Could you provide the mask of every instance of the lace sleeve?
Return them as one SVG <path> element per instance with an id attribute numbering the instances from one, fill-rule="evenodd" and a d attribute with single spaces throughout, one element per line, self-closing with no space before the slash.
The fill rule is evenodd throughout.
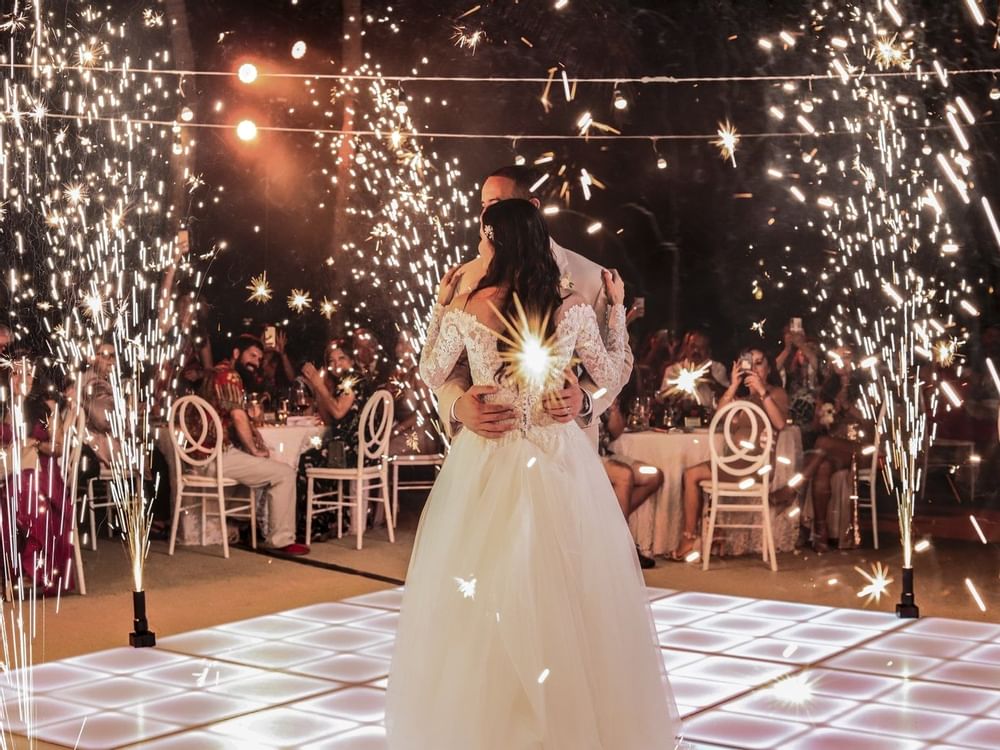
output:
<path id="1" fill-rule="evenodd" d="M 432 389 L 440 388 L 447 380 L 465 347 L 464 335 L 459 325 L 461 316 L 447 314 L 442 306 L 435 304 L 428 322 L 425 341 L 421 354 L 419 366 L 420 377 Z"/>
<path id="2" fill-rule="evenodd" d="M 566 318 L 576 318 L 577 339 L 575 349 L 583 365 L 597 386 L 612 391 L 617 391 L 628 379 L 631 373 L 626 354 L 627 342 L 626 333 L 625 310 L 624 305 L 615 305 L 609 308 L 609 319 L 607 339 L 607 346 L 604 344 L 593 308 L 585 304 L 579 304 L 569 311 Z"/>

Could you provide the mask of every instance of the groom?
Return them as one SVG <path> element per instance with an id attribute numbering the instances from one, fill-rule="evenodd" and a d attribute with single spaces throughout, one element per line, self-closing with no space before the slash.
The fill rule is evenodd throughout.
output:
<path id="1" fill-rule="evenodd" d="M 464 356 L 455 367 L 446 383 L 436 391 L 439 412 L 449 434 L 453 436 L 464 427 L 485 438 L 492 439 L 499 438 L 514 427 L 516 414 L 510 404 L 484 403 L 481 397 L 498 391 L 496 386 L 473 386 L 467 362 Z M 598 442 L 599 417 L 611 404 L 619 393 L 600 389 L 587 377 L 579 381 L 569 372 L 566 387 L 554 394 L 556 398 L 546 400 L 545 411 L 557 422 L 566 423 L 576 420 L 589 436 L 596 450 Z M 551 241 L 551 250 L 560 270 L 564 291 L 571 289 L 591 302 L 604 334 L 607 320 L 607 301 L 604 291 L 601 266 Z M 528 166 L 506 166 L 495 171 L 484 182 L 481 193 L 482 210 L 499 201 L 516 198 L 530 200 L 537 208 L 541 203 L 530 190 L 538 175 Z M 488 269 L 481 257 L 462 266 L 459 292 L 464 293 L 474 290 Z M 630 371 L 633 363 L 632 352 L 626 344 L 626 361 Z"/>

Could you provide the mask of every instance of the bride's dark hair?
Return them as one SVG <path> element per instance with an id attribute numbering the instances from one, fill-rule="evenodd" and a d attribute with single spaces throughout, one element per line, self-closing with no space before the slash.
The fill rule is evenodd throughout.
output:
<path id="1" fill-rule="evenodd" d="M 506 321 L 512 322 L 517 319 L 514 295 L 519 299 L 531 321 L 547 317 L 546 331 L 540 332 L 546 339 L 555 332 L 555 315 L 562 302 L 560 294 L 560 272 L 551 250 L 549 234 L 544 220 L 538 208 L 528 200 L 510 199 L 494 203 L 485 210 L 481 219 L 483 227 L 494 248 L 494 255 L 486 272 L 475 291 L 491 287 L 500 287 L 504 296 L 498 308 Z M 500 340 L 501 351 L 508 347 Z"/>

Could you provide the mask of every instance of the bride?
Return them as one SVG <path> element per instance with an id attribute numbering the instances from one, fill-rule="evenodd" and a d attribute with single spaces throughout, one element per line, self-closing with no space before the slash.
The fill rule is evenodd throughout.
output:
<path id="1" fill-rule="evenodd" d="M 485 277 L 471 293 L 455 296 L 458 275 L 454 269 L 443 277 L 421 356 L 420 373 L 431 388 L 441 386 L 464 351 L 475 384 L 499 386 L 488 398 L 515 404 L 518 427 L 495 441 L 464 430 L 456 437 L 425 508 L 413 550 L 387 692 L 386 725 L 391 750 L 642 750 L 674 747 L 680 723 L 659 650 L 634 546 L 599 457 L 577 423 L 555 423 L 544 411 L 545 391 L 561 388 L 564 370 L 578 359 L 598 386 L 612 390 L 627 380 L 624 287 L 616 272 L 603 271 L 609 304 L 608 343 L 605 348 L 594 309 L 581 296 L 560 296 L 560 277 L 542 216 L 529 200 L 505 200 L 483 212 L 480 251 L 489 264 Z M 518 299 L 548 345 L 518 367 L 520 350 L 503 321 L 515 322 Z"/>

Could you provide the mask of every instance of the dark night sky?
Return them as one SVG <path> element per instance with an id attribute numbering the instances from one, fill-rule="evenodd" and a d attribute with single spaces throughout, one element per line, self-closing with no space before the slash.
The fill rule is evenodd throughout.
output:
<path id="1" fill-rule="evenodd" d="M 750 294 L 759 256 L 792 242 L 809 244 L 809 237 L 792 233 L 787 221 L 768 228 L 768 218 L 781 215 L 785 198 L 774 194 L 762 176 L 779 145 L 768 141 L 744 141 L 736 170 L 704 142 L 660 142 L 655 152 L 650 142 L 512 144 L 502 141 L 444 141 L 433 144 L 439 154 L 459 157 L 470 191 L 481 176 L 521 154 L 530 159 L 551 148 L 564 163 L 586 167 L 608 185 L 588 203 L 575 195 L 571 208 L 603 222 L 612 232 L 589 236 L 583 230 L 591 219 L 563 214 L 550 222 L 553 235 L 565 244 L 604 263 L 625 268 L 627 278 L 650 299 L 650 328 L 665 324 L 670 260 L 653 240 L 656 234 L 679 245 L 681 270 L 680 326 L 706 325 L 724 353 L 748 339 L 750 321 L 766 317 L 773 321 L 802 314 L 800 297 L 768 291 L 760 302 Z M 795 26 L 807 5 L 799 0 L 667 0 L 632 3 L 609 0 L 574 0 L 560 13 L 548 3 L 482 2 L 482 10 L 465 20 L 454 20 L 475 2 L 394 2 L 392 14 L 384 13 L 386 3 L 362 1 L 364 13 L 392 16 L 402 31 L 393 35 L 382 25 L 370 26 L 363 47 L 386 73 L 406 73 L 426 55 L 426 74 L 484 76 L 544 76 L 551 65 L 563 64 L 571 76 L 707 75 L 718 76 L 789 72 L 796 58 L 782 55 L 773 62 L 757 47 L 757 37 Z M 309 285 L 315 298 L 324 295 L 323 261 L 331 252 L 332 200 L 318 191 L 317 170 L 330 165 L 317 158 L 310 136 L 271 134 L 250 148 L 225 131 L 207 131 L 198 149 L 198 167 L 209 188 L 225 187 L 220 204 L 198 215 L 199 242 L 225 237 L 230 248 L 213 263 L 214 286 L 209 292 L 220 325 L 236 327 L 241 316 L 253 314 L 258 322 L 286 317 L 283 301 L 290 287 Z M 554 110 L 546 115 L 538 101 L 541 85 L 406 83 L 415 122 L 438 132 L 569 133 L 582 110 L 629 133 L 713 133 L 719 121 L 729 118 L 744 133 L 768 129 L 766 83 L 620 87 L 631 104 L 624 114 L 611 107 L 612 84 L 579 87 L 577 100 L 567 106 L 560 90 L 553 91 Z M 341 3 L 302 0 L 298 3 L 203 0 L 188 3 L 198 68 L 232 70 L 246 58 L 295 72 L 335 72 L 340 61 Z M 228 79 L 198 79 L 187 94 L 199 101 L 199 118 L 231 123 L 251 111 L 257 121 L 309 127 L 317 124 L 300 113 L 307 109 L 300 83 L 244 87 Z M 959 2 L 925 1 L 936 20 L 929 33 L 941 35 L 946 64 L 967 67 L 996 64 L 988 32 L 975 39 Z M 277 300 L 264 308 L 243 303 L 248 277 L 267 268 Z M 981 179 L 995 181 L 995 130 L 985 125 L 975 129 Z M 451 43 L 455 24 L 485 29 L 489 39 L 473 54 Z M 956 82 L 979 102 L 993 82 L 980 77 Z M 994 262 L 985 260 L 969 272 L 994 281 Z M 294 61 L 288 51 L 299 38 L 309 45 L 305 59 Z M 449 99 L 449 107 L 423 105 L 423 96 Z M 951 27 L 971 36 L 957 46 Z M 668 169 L 656 169 L 659 154 L 668 159 Z M 987 318 L 996 319 L 995 309 L 983 300 Z M 963 59 L 948 58 L 948 49 L 962 50 Z M 216 99 L 226 104 L 219 114 L 210 110 Z M 780 333 L 780 323 L 773 323 L 769 335 Z M 531 49 L 518 40 L 522 35 L 533 42 Z"/>

